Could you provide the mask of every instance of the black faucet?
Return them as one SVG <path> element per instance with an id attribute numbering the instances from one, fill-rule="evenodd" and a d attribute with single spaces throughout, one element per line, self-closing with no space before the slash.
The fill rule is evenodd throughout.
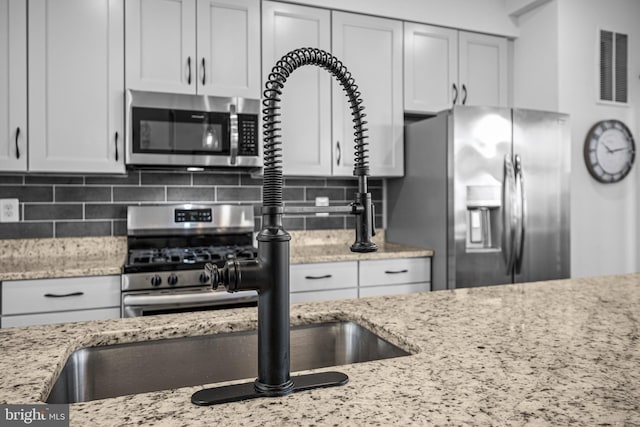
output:
<path id="1" fill-rule="evenodd" d="M 300 48 L 290 52 L 277 61 L 268 77 L 263 101 L 264 161 L 262 229 L 257 236 L 259 254 L 255 260 L 230 260 L 221 268 L 209 263 L 206 268 L 211 276 L 213 288 L 223 285 L 229 292 L 255 289 L 258 293 L 258 377 L 254 382 L 204 389 L 193 394 L 192 403 L 203 406 L 269 396 L 282 396 L 299 391 L 346 384 L 349 378 L 341 372 L 326 372 L 290 377 L 289 244 L 291 238 L 282 225 L 283 213 L 334 212 L 356 214 L 356 232 L 355 241 L 351 246 L 352 252 L 372 252 L 378 249 L 371 239 L 374 234 L 374 210 L 367 184 L 367 177 L 369 173 L 364 108 L 357 85 L 349 72 L 342 62 L 329 53 L 315 48 Z M 283 183 L 279 135 L 280 97 L 284 84 L 291 73 L 303 65 L 315 65 L 326 69 L 339 81 L 346 93 L 354 121 L 355 151 L 354 175 L 358 177 L 358 191 L 353 202 L 347 206 L 325 207 L 284 207 L 282 199 Z"/>

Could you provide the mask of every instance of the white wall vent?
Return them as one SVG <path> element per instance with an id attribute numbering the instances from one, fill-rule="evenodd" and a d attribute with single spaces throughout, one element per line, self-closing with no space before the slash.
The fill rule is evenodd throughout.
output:
<path id="1" fill-rule="evenodd" d="M 599 100 L 626 104 L 628 101 L 628 35 L 604 30 L 600 30 L 599 54 L 600 58 L 599 65 L 599 79 L 600 83 Z"/>

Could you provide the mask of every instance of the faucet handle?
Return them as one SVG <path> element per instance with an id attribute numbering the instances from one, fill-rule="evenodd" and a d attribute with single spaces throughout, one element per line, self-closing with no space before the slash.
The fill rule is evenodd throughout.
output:
<path id="1" fill-rule="evenodd" d="M 371 198 L 371 193 L 363 193 L 357 192 L 355 201 L 353 203 L 354 210 L 357 212 L 356 217 L 356 237 L 355 241 L 351 246 L 351 251 L 360 253 L 373 252 L 377 251 L 377 246 L 371 239 L 375 232 L 374 207 Z"/>

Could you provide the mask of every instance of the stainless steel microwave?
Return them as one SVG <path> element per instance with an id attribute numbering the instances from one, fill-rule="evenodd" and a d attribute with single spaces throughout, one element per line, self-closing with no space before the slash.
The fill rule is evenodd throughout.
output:
<path id="1" fill-rule="evenodd" d="M 259 107 L 260 101 L 256 99 L 233 98 L 148 92 L 129 90 L 127 94 L 127 112 L 126 122 L 127 130 L 125 163 L 132 167 L 175 167 L 196 168 L 219 167 L 258 167 L 262 165 L 261 159 L 258 129 Z"/>

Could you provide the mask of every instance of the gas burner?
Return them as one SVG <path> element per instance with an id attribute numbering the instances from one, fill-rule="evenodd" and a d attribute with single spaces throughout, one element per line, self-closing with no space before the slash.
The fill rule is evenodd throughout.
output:
<path id="1" fill-rule="evenodd" d="M 151 266 L 155 266 L 164 267 L 170 265 L 178 265 L 183 264 L 190 265 L 221 261 L 234 258 L 245 259 L 254 259 L 257 255 L 257 251 L 255 247 L 249 246 L 209 246 L 205 247 L 164 248 L 142 249 L 133 249 L 129 251 L 128 267 Z"/>

